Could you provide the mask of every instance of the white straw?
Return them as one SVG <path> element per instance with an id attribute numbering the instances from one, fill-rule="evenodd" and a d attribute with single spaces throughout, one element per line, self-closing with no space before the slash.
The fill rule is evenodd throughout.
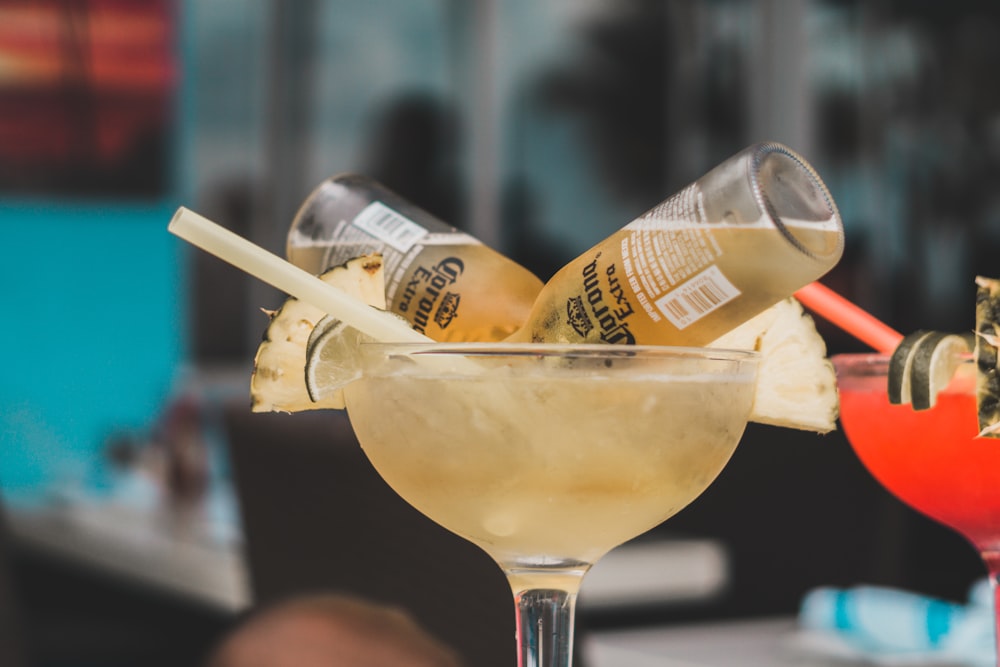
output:
<path id="1" fill-rule="evenodd" d="M 432 342 L 429 338 L 413 330 L 402 321 L 384 314 L 361 300 L 350 295 L 185 207 L 179 207 L 169 224 L 168 230 L 183 239 L 269 284 L 336 317 L 380 342 Z"/>

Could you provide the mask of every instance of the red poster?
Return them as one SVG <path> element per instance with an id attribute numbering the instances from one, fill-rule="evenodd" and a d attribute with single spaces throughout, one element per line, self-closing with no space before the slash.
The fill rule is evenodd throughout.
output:
<path id="1" fill-rule="evenodd" d="M 177 81 L 175 0 L 0 0 L 0 196 L 42 196 L 140 198 L 160 197 L 169 189 L 174 117 L 174 93 Z"/>

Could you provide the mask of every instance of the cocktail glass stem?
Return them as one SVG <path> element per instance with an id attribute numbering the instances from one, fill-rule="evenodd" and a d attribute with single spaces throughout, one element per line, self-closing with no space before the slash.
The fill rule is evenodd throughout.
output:
<path id="1" fill-rule="evenodd" d="M 515 593 L 518 660 L 518 667 L 569 667 L 572 663 L 573 635 L 576 594 L 556 589 L 531 589 Z"/>
<path id="2" fill-rule="evenodd" d="M 988 571 L 989 579 L 994 601 L 994 626 L 995 640 L 997 648 L 997 665 L 1000 667 L 1000 550 L 992 549 L 982 549 L 980 552 Z"/>

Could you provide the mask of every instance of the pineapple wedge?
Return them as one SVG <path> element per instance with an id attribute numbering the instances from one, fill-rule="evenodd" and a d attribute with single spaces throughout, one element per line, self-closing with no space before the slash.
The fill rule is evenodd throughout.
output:
<path id="1" fill-rule="evenodd" d="M 977 291 L 976 296 L 976 336 L 974 352 L 977 368 L 977 405 L 980 435 L 992 437 L 1000 437 L 1000 368 L 998 368 L 998 343 L 1000 343 L 1000 280 L 981 277 L 976 278 Z"/>
<path id="2" fill-rule="evenodd" d="M 321 310 L 290 296 L 277 311 L 268 312 L 271 318 L 262 342 L 257 351 L 250 383 L 251 409 L 255 412 L 294 412 L 324 408 L 342 409 L 344 405 L 342 392 L 334 392 L 319 401 L 313 401 L 308 394 L 303 370 L 306 364 L 306 351 L 307 343 L 315 325 L 328 314 Z M 385 309 L 384 272 L 382 255 L 370 254 L 350 260 L 323 273 L 320 279 L 378 308 Z"/>
<path id="3" fill-rule="evenodd" d="M 709 347 L 755 350 L 761 354 L 755 398 L 750 420 L 754 422 L 823 433 L 834 431 L 839 411 L 839 402 L 834 368 L 826 356 L 826 343 L 816 330 L 814 320 L 793 297 L 778 303 L 711 343 Z"/>

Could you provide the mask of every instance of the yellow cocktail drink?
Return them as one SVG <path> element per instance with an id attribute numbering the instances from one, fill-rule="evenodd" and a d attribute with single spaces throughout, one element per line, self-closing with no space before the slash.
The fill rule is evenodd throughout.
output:
<path id="1" fill-rule="evenodd" d="M 351 419 L 365 452 L 382 477 L 409 503 L 442 525 L 483 548 L 504 565 L 517 566 L 538 563 L 592 563 L 615 546 L 651 528 L 686 506 L 708 486 L 731 456 L 746 423 L 746 410 L 754 390 L 747 373 L 721 378 L 708 373 L 691 374 L 662 371 L 644 376 L 630 369 L 591 363 L 594 368 L 545 364 L 533 357 L 516 359 L 522 366 L 536 366 L 541 371 L 525 374 L 506 357 L 476 359 L 478 375 L 460 378 L 435 374 L 433 365 L 385 362 L 398 367 L 351 384 L 345 394 Z M 622 366 L 636 365 L 633 359 L 623 359 Z"/>
<path id="2" fill-rule="evenodd" d="M 548 664 L 568 665 L 572 639 L 573 602 L 584 572 L 607 551 L 672 516 L 702 493 L 724 467 L 741 437 L 753 402 L 757 364 L 755 353 L 706 349 L 637 346 L 494 344 L 362 344 L 361 378 L 344 388 L 350 420 L 365 452 L 384 480 L 413 506 L 444 527 L 480 546 L 500 564 L 510 581 L 518 607 L 522 665 L 535 664 L 538 655 L 561 658 Z"/>

